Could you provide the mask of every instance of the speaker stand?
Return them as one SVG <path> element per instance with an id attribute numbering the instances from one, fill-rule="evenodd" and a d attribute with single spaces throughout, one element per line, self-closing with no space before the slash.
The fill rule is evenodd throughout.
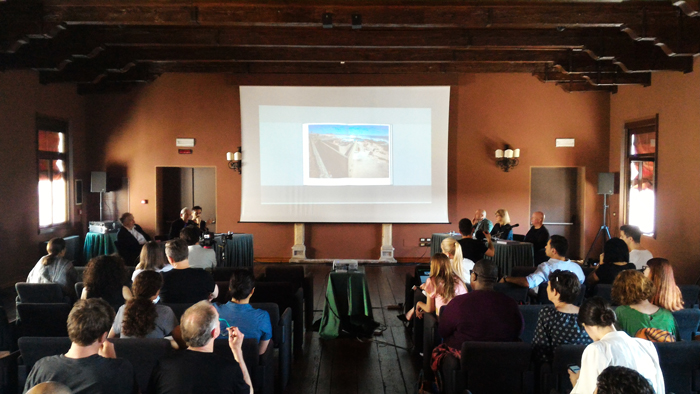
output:
<path id="1" fill-rule="evenodd" d="M 607 194 L 603 194 L 604 196 L 604 207 L 603 220 L 603 224 L 599 230 L 584 259 L 584 263 L 587 263 L 589 256 L 596 244 L 598 240 L 602 235 L 603 238 L 603 247 L 606 241 L 611 239 L 609 229 L 606 222 L 607 220 L 607 210 L 609 207 L 607 203 Z"/>

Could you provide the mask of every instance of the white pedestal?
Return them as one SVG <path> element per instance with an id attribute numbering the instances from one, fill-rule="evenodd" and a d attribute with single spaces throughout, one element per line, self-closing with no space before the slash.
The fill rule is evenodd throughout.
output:
<path id="1" fill-rule="evenodd" d="M 289 262 L 300 262 L 306 259 L 306 248 L 304 244 L 305 234 L 305 225 L 302 223 L 295 223 L 294 228 L 295 245 L 292 248 L 292 256 Z"/>
<path id="2" fill-rule="evenodd" d="M 379 261 L 384 262 L 388 262 L 395 263 L 396 261 L 394 257 L 394 248 L 392 244 L 392 224 L 382 224 L 382 244 L 380 252 L 380 257 Z"/>

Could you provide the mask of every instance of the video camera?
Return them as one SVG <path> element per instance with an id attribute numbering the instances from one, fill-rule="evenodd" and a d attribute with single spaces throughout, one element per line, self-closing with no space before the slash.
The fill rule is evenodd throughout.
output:
<path id="1" fill-rule="evenodd" d="M 215 239 L 215 234 L 210 232 L 203 232 L 202 235 L 201 239 L 200 244 L 202 247 L 210 247 L 214 246 L 216 242 Z"/>

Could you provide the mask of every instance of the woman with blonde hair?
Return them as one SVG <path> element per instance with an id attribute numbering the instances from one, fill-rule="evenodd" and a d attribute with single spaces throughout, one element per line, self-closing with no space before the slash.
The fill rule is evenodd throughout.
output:
<path id="1" fill-rule="evenodd" d="M 496 218 L 494 227 L 490 233 L 493 237 L 501 239 L 513 240 L 512 226 L 510 224 L 510 219 L 508 211 L 504 209 L 498 209 L 495 213 Z"/>
<path id="2" fill-rule="evenodd" d="M 453 238 L 448 237 L 443 240 L 441 244 L 442 252 L 449 258 L 454 272 L 457 277 L 462 280 L 462 282 L 466 284 L 470 283 L 470 276 L 469 272 L 473 269 L 475 262 L 469 259 L 464 258 L 463 255 L 461 245 Z"/>
<path id="3" fill-rule="evenodd" d="M 651 303 L 660 307 L 667 309 L 672 312 L 678 311 L 684 308 L 684 304 L 681 292 L 679 288 L 676 284 L 672 267 L 669 261 L 663 258 L 652 258 L 647 263 L 647 268 L 644 272 L 645 276 L 650 279 L 656 288 L 656 292 L 650 300 Z"/>
<path id="4" fill-rule="evenodd" d="M 147 270 L 159 272 L 165 272 L 169 271 L 173 268 L 167 261 L 164 251 L 157 242 L 150 241 L 142 246 L 139 260 L 139 264 L 136 266 L 131 278 L 133 282 L 137 275 L 143 271 Z"/>
<path id="5" fill-rule="evenodd" d="M 615 311 L 621 328 L 631 336 L 635 336 L 641 329 L 650 328 L 666 331 L 676 338 L 677 334 L 676 323 L 671 311 L 648 302 L 654 295 L 656 291 L 654 284 L 640 272 L 635 270 L 626 270 L 619 273 L 613 283 L 611 294 L 613 300 L 620 305 Z"/>

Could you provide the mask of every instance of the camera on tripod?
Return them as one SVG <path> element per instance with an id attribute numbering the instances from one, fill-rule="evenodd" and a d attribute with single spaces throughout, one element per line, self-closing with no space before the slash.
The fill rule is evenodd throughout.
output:
<path id="1" fill-rule="evenodd" d="M 214 233 L 208 232 L 204 232 L 202 235 L 201 239 L 200 244 L 202 247 L 210 247 L 214 246 L 216 242 Z"/>

